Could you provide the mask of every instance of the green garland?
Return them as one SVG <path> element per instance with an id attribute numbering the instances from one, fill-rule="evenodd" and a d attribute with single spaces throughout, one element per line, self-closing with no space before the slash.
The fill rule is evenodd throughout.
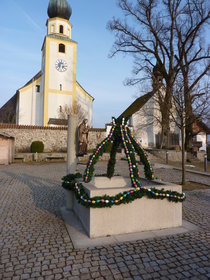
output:
<path id="1" fill-rule="evenodd" d="M 99 159 L 99 157 L 103 155 L 103 154 L 107 149 L 110 144 L 114 131 L 116 126 L 114 124 L 113 126 L 108 137 L 101 142 L 101 143 L 97 145 L 96 149 L 94 149 L 93 153 L 89 158 L 89 160 L 86 168 L 85 173 L 83 178 L 85 182 L 89 182 L 91 181 L 95 170 L 94 166 L 97 162 Z"/>
<path id="2" fill-rule="evenodd" d="M 122 193 L 118 193 L 117 195 L 113 196 L 104 195 L 90 198 L 85 189 L 82 183 L 77 183 L 77 179 L 82 177 L 82 175 L 78 173 L 76 174 L 71 174 L 64 177 L 62 185 L 65 189 L 73 191 L 78 202 L 87 208 L 98 208 L 111 207 L 115 205 L 127 204 L 137 199 L 139 199 L 145 196 L 150 199 L 162 199 L 160 200 L 166 199 L 172 202 L 183 202 L 186 198 L 185 193 L 181 194 L 177 192 L 173 191 L 164 191 L 164 189 L 159 190 L 155 188 L 151 188 L 141 187 L 133 188 L 129 190 Z"/>
<path id="3" fill-rule="evenodd" d="M 144 170 L 145 176 L 148 180 L 154 180 L 154 175 L 152 167 L 149 159 L 147 154 L 142 146 L 136 142 L 136 141 L 130 130 L 128 128 L 128 134 L 134 147 L 136 152 L 139 156 L 140 157 L 140 161 L 142 162 L 144 166 Z"/>
<path id="4" fill-rule="evenodd" d="M 144 164 L 144 169 L 145 177 L 150 180 L 154 180 L 154 175 L 152 167 L 147 155 L 142 146 L 138 144 L 127 126 L 127 119 L 121 118 L 117 119 L 113 118 L 113 125 L 108 137 L 99 144 L 93 152 L 89 159 L 83 179 L 86 183 L 90 182 L 94 173 L 94 166 L 102 155 L 108 148 L 110 144 L 112 145 L 110 154 L 110 158 L 107 169 L 107 177 L 112 178 L 114 174 L 114 170 L 116 162 L 116 157 L 117 149 L 122 142 L 129 167 L 132 189 L 118 194 L 114 196 L 109 196 L 105 195 L 103 196 L 90 198 L 85 189 L 82 183 L 78 183 L 78 179 L 83 177 L 80 173 L 64 176 L 62 186 L 66 189 L 73 191 L 78 202 L 86 207 L 102 208 L 103 207 L 112 207 L 113 205 L 117 205 L 129 203 L 144 196 L 145 196 L 151 199 L 167 199 L 174 202 L 183 202 L 186 198 L 185 194 L 172 191 L 165 191 L 164 189 L 148 188 L 142 187 L 140 181 L 140 175 L 136 160 L 136 154 L 140 157 L 140 161 Z"/>
<path id="5" fill-rule="evenodd" d="M 112 148 L 110 154 L 110 159 L 108 164 L 107 173 L 107 177 L 109 178 L 113 177 L 114 173 L 114 169 L 116 161 L 116 152 L 121 142 L 122 142 L 128 162 L 129 167 L 132 163 L 133 169 L 130 173 L 131 181 L 136 178 L 139 182 L 139 173 L 138 168 L 135 157 L 135 152 L 140 156 L 140 160 L 144 165 L 145 177 L 150 180 L 154 180 L 154 176 L 151 164 L 146 153 L 141 146 L 137 144 L 132 135 L 130 131 L 125 124 L 129 119 L 119 118 L 117 119 L 113 118 L 113 124 L 112 128 L 108 137 L 99 144 L 97 146 L 94 150 L 92 155 L 90 156 L 84 176 L 84 181 L 87 182 L 91 181 L 95 170 L 94 166 L 102 155 L 107 149 L 111 141 L 112 143 Z M 137 183 L 138 187 L 141 183 Z M 135 188 L 136 184 L 132 184 Z M 124 130 L 125 136 L 123 133 Z"/>
<path id="6" fill-rule="evenodd" d="M 111 179 L 114 175 L 116 160 L 116 156 L 118 147 L 120 146 L 121 140 L 120 135 L 120 131 L 119 126 L 116 126 L 115 129 L 113 128 L 114 131 L 113 136 L 111 139 L 112 143 L 113 141 L 110 153 L 110 157 L 107 168 L 107 177 Z"/>

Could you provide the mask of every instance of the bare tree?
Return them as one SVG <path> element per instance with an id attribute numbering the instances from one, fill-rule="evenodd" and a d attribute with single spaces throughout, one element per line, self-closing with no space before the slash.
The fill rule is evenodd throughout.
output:
<path id="1" fill-rule="evenodd" d="M 180 11 L 180 13 L 176 19 L 176 24 L 175 24 L 177 40 L 177 53 L 175 56 L 180 68 L 179 69 L 183 78 L 183 84 L 186 120 L 185 127 L 185 133 L 186 137 L 185 146 L 188 151 L 191 150 L 192 144 L 192 138 L 193 134 L 192 129 L 192 123 L 196 120 L 197 116 L 193 106 L 198 100 L 202 102 L 202 99 L 208 100 L 208 83 L 205 84 L 205 77 L 208 73 L 210 69 L 210 65 L 209 60 L 210 56 L 209 52 L 209 48 L 205 43 L 203 36 L 207 24 L 210 17 L 208 0 L 186 0 Z"/>
<path id="2" fill-rule="evenodd" d="M 161 116 L 161 125 L 162 129 L 161 138 L 161 148 L 164 144 L 164 139 L 167 148 L 169 143 L 170 123 L 170 111 L 172 108 L 172 102 L 174 85 L 177 75 L 181 72 L 183 76 L 185 96 L 186 122 L 186 137 L 189 138 L 191 127 L 190 123 L 193 115 L 193 109 L 192 104 L 198 93 L 195 91 L 196 87 L 209 70 L 208 64 L 200 68 L 200 63 L 209 58 L 209 55 L 200 44 L 202 31 L 209 18 L 209 13 L 207 7 L 207 0 L 135 0 L 131 1 L 127 0 L 118 0 L 118 4 L 124 15 L 124 19 L 118 19 L 114 18 L 108 23 L 108 27 L 115 35 L 115 41 L 111 53 L 111 57 L 119 53 L 132 55 L 134 59 L 134 67 L 133 72 L 135 77 L 127 80 L 127 85 L 135 85 L 144 82 L 148 77 L 157 62 L 156 66 L 164 79 L 165 89 L 165 93 L 164 98 L 159 101 Z M 197 67 L 197 77 L 194 72 Z M 139 75 L 143 72 L 143 76 Z"/>
<path id="3" fill-rule="evenodd" d="M 185 93 L 185 86 L 183 80 L 184 78 L 181 73 L 177 76 L 176 81 L 174 87 L 173 104 L 172 108 L 174 108 L 170 111 L 170 115 L 172 120 L 176 126 L 180 129 L 181 133 L 181 139 L 182 161 L 182 185 L 184 185 L 186 176 L 185 173 L 186 173 L 185 166 L 186 159 L 185 155 L 186 147 L 186 139 L 185 135 L 186 127 L 191 126 L 194 124 L 196 120 L 201 120 L 203 115 L 206 115 L 208 111 L 209 103 L 209 98 L 208 94 L 197 94 L 197 96 L 194 96 L 193 102 L 192 106 L 194 111 L 194 115 L 192 119 L 187 119 L 187 111 L 186 106 Z"/>
<path id="4" fill-rule="evenodd" d="M 162 120 L 162 142 L 161 146 L 163 146 L 164 140 L 165 138 L 166 146 L 168 146 L 170 126 L 169 123 L 169 110 L 172 105 L 173 87 L 174 81 L 178 66 L 174 58 L 174 44 L 173 44 L 175 36 L 174 32 L 176 19 L 181 0 L 169 0 L 165 1 L 147 0 L 137 0 L 133 1 L 125 0 L 119 0 L 118 3 L 120 8 L 124 14 L 124 20 L 113 18 L 108 24 L 108 28 L 115 33 L 115 40 L 111 54 L 112 56 L 118 53 L 131 54 L 134 58 L 134 70 L 135 78 L 128 80 L 128 85 L 135 85 L 144 81 L 146 76 L 151 72 L 157 61 L 157 65 L 164 79 L 166 92 L 161 108 Z M 143 78 L 138 76 L 142 71 L 146 74 Z"/>

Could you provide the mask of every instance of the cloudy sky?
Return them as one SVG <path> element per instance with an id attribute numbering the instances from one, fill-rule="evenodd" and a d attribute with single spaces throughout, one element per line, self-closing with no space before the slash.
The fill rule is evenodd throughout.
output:
<path id="1" fill-rule="evenodd" d="M 73 13 L 70 20 L 73 25 L 72 35 L 72 39 L 78 42 L 77 63 L 77 79 L 81 84 L 95 99 L 94 103 L 93 122 L 94 127 L 104 127 L 104 124 L 110 121 L 112 116 L 117 116 L 134 101 L 134 97 L 138 95 L 136 88 L 126 87 L 123 84 L 124 80 L 131 75 L 132 67 L 132 59 L 119 56 L 112 59 L 108 58 L 114 39 L 113 35 L 106 28 L 107 22 L 114 16 L 120 16 L 120 11 L 116 4 L 116 0 L 68 0 L 72 7 Z M 47 9 L 49 0 L 1 0 L 0 5 L 1 14 L 0 21 L 0 59 L 1 63 L 0 72 L 0 107 L 22 86 L 36 74 L 41 68 L 41 48 L 46 32 Z"/>

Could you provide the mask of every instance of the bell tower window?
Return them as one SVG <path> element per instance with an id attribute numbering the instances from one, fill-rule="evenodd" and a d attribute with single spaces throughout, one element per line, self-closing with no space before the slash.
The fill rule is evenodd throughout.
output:
<path id="1" fill-rule="evenodd" d="M 63 34 L 64 33 L 64 29 L 63 25 L 60 25 L 59 28 L 59 33 Z"/>
<path id="2" fill-rule="evenodd" d="M 61 53 L 65 53 L 65 45 L 63 44 L 59 44 L 59 52 Z"/>

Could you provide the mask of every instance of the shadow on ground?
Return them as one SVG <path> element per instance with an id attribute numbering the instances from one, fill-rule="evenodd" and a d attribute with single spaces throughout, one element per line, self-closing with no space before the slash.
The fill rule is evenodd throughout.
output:
<path id="1" fill-rule="evenodd" d="M 61 182 L 57 180 L 48 179 L 41 177 L 32 176 L 25 173 L 16 174 L 8 171 L 3 171 L 6 175 L 22 183 L 23 185 L 28 187 L 31 191 L 33 201 L 38 208 L 46 210 L 54 214 L 59 217 L 61 217 L 60 211 L 60 207 L 64 205 L 65 205 L 64 192 L 64 191 L 61 185 Z"/>

